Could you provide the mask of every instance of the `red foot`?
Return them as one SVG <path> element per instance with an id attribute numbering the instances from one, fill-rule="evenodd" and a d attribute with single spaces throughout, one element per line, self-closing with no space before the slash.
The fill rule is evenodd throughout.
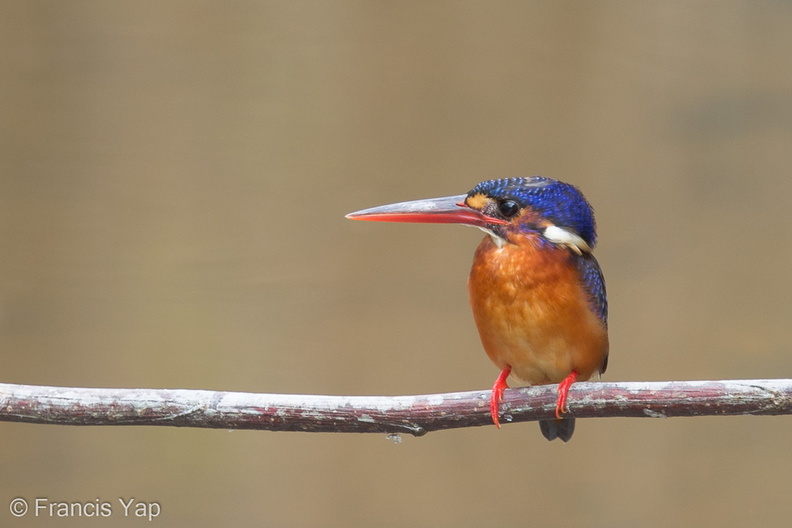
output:
<path id="1" fill-rule="evenodd" d="M 500 428 L 499 415 L 499 404 L 502 400 L 503 391 L 509 386 L 506 381 L 511 372 L 511 367 L 505 367 L 502 371 L 494 383 L 492 390 L 490 404 L 490 410 L 492 419 L 497 428 Z"/>
<path id="2" fill-rule="evenodd" d="M 557 390 L 558 394 L 555 414 L 557 419 L 561 419 L 561 414 L 566 413 L 566 403 L 568 392 L 572 384 L 577 380 L 578 374 L 577 370 L 573 370 L 559 385 Z"/>

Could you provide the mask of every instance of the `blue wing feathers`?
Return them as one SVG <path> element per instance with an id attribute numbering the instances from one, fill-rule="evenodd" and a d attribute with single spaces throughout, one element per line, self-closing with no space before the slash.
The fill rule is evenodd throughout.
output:
<path id="1" fill-rule="evenodd" d="M 592 306 L 604 325 L 607 327 L 608 311 L 607 299 L 604 278 L 599 265 L 595 257 L 589 254 L 585 254 L 578 257 L 578 266 L 583 285 L 589 295 Z"/>

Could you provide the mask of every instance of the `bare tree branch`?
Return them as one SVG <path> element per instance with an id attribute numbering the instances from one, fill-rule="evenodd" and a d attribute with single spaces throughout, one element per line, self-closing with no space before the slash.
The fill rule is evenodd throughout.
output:
<path id="1" fill-rule="evenodd" d="M 199 390 L 80 388 L 0 384 L 0 421 L 69 425 L 142 425 L 234 429 L 256 429 L 277 431 L 406 433 L 417 436 L 436 430 L 491 425 L 488 406 L 490 391 L 481 391 L 409 396 L 335 396 L 220 392 Z M 732 415 L 773 415 L 792 414 L 792 379 L 771 379 L 767 380 L 741 380 L 608 383 L 584 382 L 574 384 L 568 395 L 569 417 L 657 417 Z M 506 390 L 501 408 L 502 423 L 540 420 L 554 417 L 556 386 L 537 386 Z"/>

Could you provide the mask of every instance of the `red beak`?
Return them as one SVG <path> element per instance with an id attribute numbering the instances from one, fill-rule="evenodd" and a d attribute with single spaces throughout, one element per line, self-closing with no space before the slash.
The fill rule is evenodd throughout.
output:
<path id="1" fill-rule="evenodd" d="M 368 221 L 416 223 L 446 223 L 461 224 L 485 228 L 493 224 L 506 225 L 507 221 L 485 215 L 479 211 L 464 204 L 467 194 L 439 198 L 402 202 L 366 209 L 348 214 L 345 218 Z"/>

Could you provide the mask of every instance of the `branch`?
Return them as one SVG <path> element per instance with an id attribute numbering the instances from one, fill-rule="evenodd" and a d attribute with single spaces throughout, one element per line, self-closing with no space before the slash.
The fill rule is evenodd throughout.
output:
<path id="1" fill-rule="evenodd" d="M 278 431 L 407 433 L 417 436 L 436 430 L 491 425 L 488 403 L 491 391 L 480 391 L 408 396 L 336 396 L 246 393 L 198 390 L 79 388 L 0 384 L 0 421 L 69 425 L 148 425 L 232 429 L 254 429 Z M 773 415 L 792 414 L 792 379 L 772 379 L 768 380 L 744 380 L 607 383 L 601 382 L 575 382 L 568 395 L 569 417 L 662 417 L 728 415 Z M 554 416 L 557 387 L 550 385 L 510 389 L 505 392 L 501 410 L 501 422 L 518 422 L 548 419 Z"/>

